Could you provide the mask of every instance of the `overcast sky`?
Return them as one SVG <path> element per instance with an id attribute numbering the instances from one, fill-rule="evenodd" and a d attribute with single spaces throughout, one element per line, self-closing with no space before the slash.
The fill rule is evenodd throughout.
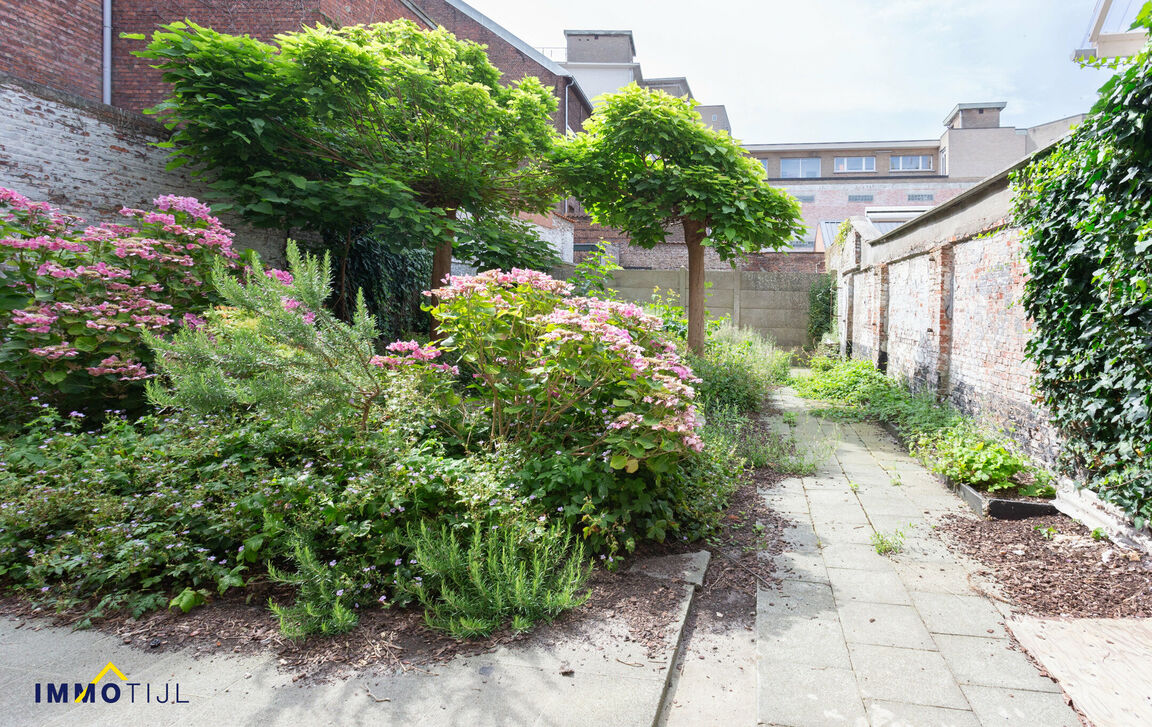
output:
<path id="1" fill-rule="evenodd" d="M 1094 0 L 632 0 L 466 0 L 532 46 L 564 46 L 563 29 L 632 29 L 639 62 L 646 77 L 685 76 L 700 103 L 725 103 L 735 136 L 747 143 L 937 138 L 945 115 L 958 102 L 1006 101 L 1002 123 L 1023 128 L 1088 110 L 1107 72 L 1081 68 L 1070 59 L 1089 26 Z"/>

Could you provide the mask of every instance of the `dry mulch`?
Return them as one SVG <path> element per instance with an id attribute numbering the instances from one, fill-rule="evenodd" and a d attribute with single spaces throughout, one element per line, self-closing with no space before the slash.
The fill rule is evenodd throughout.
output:
<path id="1" fill-rule="evenodd" d="M 623 625 L 624 639 L 642 644 L 652 656 L 662 650 L 672 635 L 671 626 L 681 591 L 672 584 L 638 574 L 612 573 L 596 569 L 589 579 L 590 598 L 582 607 L 560 615 L 554 623 L 540 625 L 527 635 L 501 631 L 486 639 L 459 641 L 425 626 L 421 608 L 365 609 L 356 628 L 346 634 L 295 641 L 283 636 L 267 604 L 270 597 L 285 603 L 293 597 L 290 591 L 265 584 L 251 585 L 183 615 L 178 609 L 150 613 L 138 619 L 122 614 L 93 620 L 93 628 L 119 637 L 124 643 L 148 651 L 189 650 L 194 657 L 234 654 L 275 655 L 282 669 L 296 672 L 296 679 L 322 679 L 345 676 L 353 670 L 372 668 L 395 671 L 430 668 L 451 658 L 489 652 L 501 646 L 518 643 L 553 643 L 564 640 L 588 640 L 592 628 L 609 620 Z M 80 609 L 59 614 L 45 612 L 19 596 L 0 598 L 0 615 L 22 623 L 22 627 L 38 629 L 44 624 L 73 625 L 85 615 Z"/>
<path id="2" fill-rule="evenodd" d="M 975 520 L 969 517 L 949 516 L 942 520 L 939 530 L 950 544 L 982 565 L 979 574 L 997 584 L 1010 602 L 1024 613 L 1042 617 L 1089 617 L 1104 618 L 1152 616 L 1152 555 L 1120 547 L 1106 540 L 1094 540 L 1087 528 L 1066 516 L 1048 516 L 1015 520 Z"/>

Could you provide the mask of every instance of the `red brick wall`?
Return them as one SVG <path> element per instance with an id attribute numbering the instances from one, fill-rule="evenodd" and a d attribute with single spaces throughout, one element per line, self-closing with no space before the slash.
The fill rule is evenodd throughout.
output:
<path id="1" fill-rule="evenodd" d="M 348 25 L 392 20 L 402 17 L 417 19 L 414 14 L 395 0 L 117 0 L 113 4 L 114 36 L 113 105 L 137 111 L 153 106 L 167 97 L 167 90 L 160 79 L 160 73 L 150 67 L 150 62 L 130 54 L 144 46 L 142 41 L 119 39 L 119 33 L 143 33 L 150 36 L 158 25 L 187 18 L 199 24 L 224 33 L 250 35 L 264 41 L 271 41 L 276 34 L 298 30 L 303 26 L 323 22 L 335 25 Z"/>
<path id="2" fill-rule="evenodd" d="M 19 0 L 0 4 L 0 70 L 22 79 L 39 83 L 94 101 L 100 101 L 102 93 L 102 4 L 100 0 Z"/>

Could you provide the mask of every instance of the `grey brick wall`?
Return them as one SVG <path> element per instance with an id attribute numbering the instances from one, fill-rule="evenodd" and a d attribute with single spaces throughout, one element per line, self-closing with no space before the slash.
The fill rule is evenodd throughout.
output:
<path id="1" fill-rule="evenodd" d="M 166 152 L 152 145 L 166 137 L 164 128 L 137 115 L 0 74 L 0 107 L 8 112 L 0 115 L 0 186 L 11 188 L 35 200 L 47 201 L 90 222 L 119 219 L 118 211 L 122 206 L 147 207 L 154 198 L 165 193 L 202 197 L 204 189 L 181 171 L 165 171 Z M 284 233 L 249 228 L 234 217 L 223 216 L 222 221 L 236 233 L 236 247 L 252 247 L 267 259 L 279 262 L 283 255 Z"/>

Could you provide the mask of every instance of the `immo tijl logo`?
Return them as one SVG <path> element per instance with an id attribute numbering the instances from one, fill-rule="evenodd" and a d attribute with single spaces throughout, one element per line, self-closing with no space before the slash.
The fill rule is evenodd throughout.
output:
<path id="1" fill-rule="evenodd" d="M 123 699 L 126 703 L 160 703 L 187 704 L 189 700 L 180 698 L 180 683 L 170 683 L 156 684 L 132 682 L 110 661 L 94 679 L 87 683 L 79 682 L 70 683 L 62 682 L 35 683 L 35 703 L 103 703 L 110 704 L 119 702 Z M 109 681 L 101 685 L 100 683 L 110 671 L 125 684 Z"/>

